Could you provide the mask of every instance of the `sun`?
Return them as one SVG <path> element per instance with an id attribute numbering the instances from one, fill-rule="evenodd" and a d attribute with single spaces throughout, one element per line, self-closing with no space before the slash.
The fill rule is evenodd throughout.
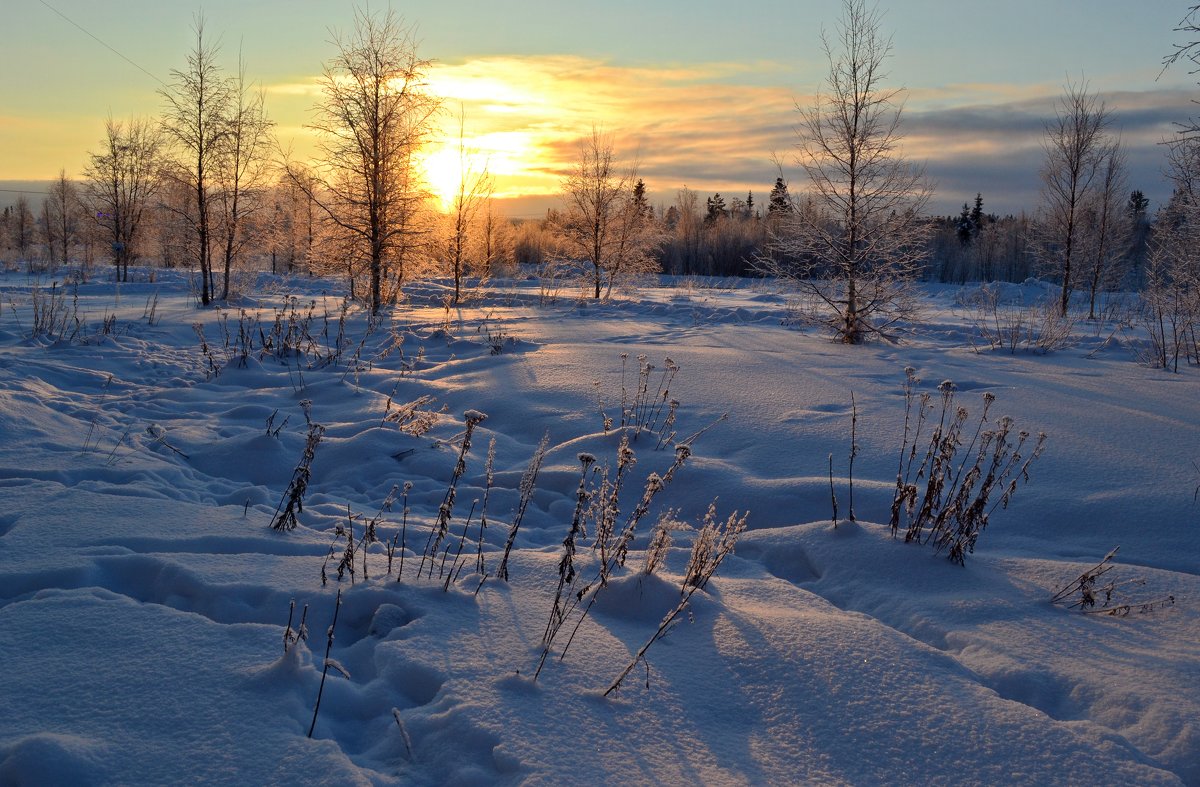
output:
<path id="1" fill-rule="evenodd" d="M 462 181 L 462 169 L 458 151 L 443 142 L 430 147 L 421 157 L 420 164 L 425 181 L 437 204 L 443 212 L 448 212 L 452 209 Z"/>

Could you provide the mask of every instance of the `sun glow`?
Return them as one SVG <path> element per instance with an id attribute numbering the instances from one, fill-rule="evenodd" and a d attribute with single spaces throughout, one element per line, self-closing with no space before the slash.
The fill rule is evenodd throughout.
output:
<path id="1" fill-rule="evenodd" d="M 428 186 L 445 212 L 451 210 L 465 178 L 468 190 L 485 170 L 490 179 L 492 196 L 500 199 L 557 193 L 563 168 L 555 158 L 556 149 L 583 131 L 572 120 L 571 101 L 564 100 L 563 84 L 555 87 L 544 62 L 512 58 L 492 58 L 453 65 L 436 64 L 428 75 L 428 89 L 443 100 L 446 109 L 421 160 Z"/>

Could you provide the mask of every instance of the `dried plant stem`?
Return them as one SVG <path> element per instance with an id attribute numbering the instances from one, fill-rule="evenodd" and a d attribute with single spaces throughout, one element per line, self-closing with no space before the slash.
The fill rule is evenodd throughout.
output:
<path id="1" fill-rule="evenodd" d="M 499 579 L 508 581 L 508 562 L 515 539 L 535 490 L 537 478 L 544 460 L 549 441 L 549 434 L 545 433 L 539 443 L 520 481 L 518 506 L 508 532 L 501 562 L 496 574 Z"/>
<path id="2" fill-rule="evenodd" d="M 838 505 L 835 491 L 833 475 L 833 453 L 828 454 L 828 471 L 832 513 L 832 524 L 835 529 L 838 524 Z"/>
<path id="3" fill-rule="evenodd" d="M 333 618 L 327 632 L 327 644 L 323 666 L 322 675 L 314 708 L 313 718 L 307 736 L 312 739 L 327 676 L 331 663 L 330 655 L 334 639 L 335 630 L 341 603 L 341 588 L 337 593 Z"/>
<path id="4" fill-rule="evenodd" d="M 853 476 L 854 462 L 858 452 L 857 435 L 857 409 L 855 395 L 851 392 L 852 409 L 851 432 L 851 448 L 849 456 L 848 471 L 849 492 L 848 507 L 848 517 L 851 522 L 856 521 L 854 509 L 854 491 Z"/>
<path id="5" fill-rule="evenodd" d="M 406 547 L 406 540 L 407 520 L 409 512 L 408 497 L 412 487 L 412 482 L 405 482 L 403 486 L 402 499 L 402 522 L 400 536 L 400 558 L 399 569 L 397 575 L 397 581 L 402 580 Z"/>
<path id="6" fill-rule="evenodd" d="M 304 450 L 300 461 L 295 469 L 291 480 L 274 514 L 270 525 L 272 529 L 287 531 L 293 530 L 298 524 L 297 515 L 303 511 L 303 498 L 311 477 L 311 466 L 315 456 L 315 452 L 325 432 L 325 427 L 310 421 Z"/>
<path id="7" fill-rule="evenodd" d="M 486 418 L 485 414 L 475 410 L 469 410 L 464 413 L 465 429 L 456 463 L 442 503 L 439 508 L 437 522 L 432 530 L 422 555 L 422 561 L 418 570 L 418 579 L 423 572 L 426 560 L 430 561 L 428 577 L 432 576 L 433 565 L 442 542 L 446 537 L 455 502 L 458 482 L 466 472 L 466 457 L 471 447 L 471 440 L 475 427 Z"/>
<path id="8" fill-rule="evenodd" d="M 739 517 L 735 511 L 721 528 L 715 524 L 715 501 L 705 516 L 706 524 L 697 535 L 679 603 L 664 616 L 657 629 L 636 653 L 633 659 L 613 681 L 604 693 L 606 697 L 618 690 L 626 676 L 635 668 L 639 661 L 646 664 L 645 655 L 649 648 L 666 634 L 675 620 L 687 607 L 692 597 L 698 590 L 703 589 L 727 556 L 733 553 L 738 538 L 745 529 L 748 514 Z"/>
<path id="9" fill-rule="evenodd" d="M 542 650 L 533 677 L 535 681 L 540 674 L 549 653 L 550 644 L 565 621 L 567 611 L 563 603 L 564 595 L 568 595 L 573 586 L 577 574 L 574 565 L 574 556 L 576 552 L 576 538 L 582 536 L 584 519 L 588 497 L 587 484 L 589 472 L 596 459 L 589 453 L 579 453 L 578 458 L 582 466 L 575 507 L 569 532 L 563 542 L 564 552 L 559 564 L 559 580 L 554 600 L 548 621 L 542 637 Z"/>
<path id="10" fill-rule="evenodd" d="M 445 581 L 443 588 L 444 592 L 448 591 L 449 585 L 456 573 L 466 540 L 467 532 L 471 524 L 478 501 L 473 501 L 472 505 L 464 524 L 460 539 L 457 546 L 457 550 L 449 572 L 444 572 L 445 562 L 450 550 L 448 545 L 442 559 L 439 576 L 442 577 L 444 573 Z"/>
<path id="11" fill-rule="evenodd" d="M 483 549 L 487 525 L 487 506 L 494 483 L 494 470 L 496 441 L 494 437 L 489 441 L 488 455 L 485 464 L 485 487 L 481 510 L 480 524 L 478 537 L 476 559 L 476 573 L 482 575 L 486 574 L 484 554 Z"/>

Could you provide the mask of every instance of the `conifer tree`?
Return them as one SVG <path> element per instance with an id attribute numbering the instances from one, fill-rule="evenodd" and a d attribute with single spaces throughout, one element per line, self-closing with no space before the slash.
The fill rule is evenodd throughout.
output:
<path id="1" fill-rule="evenodd" d="M 769 196 L 768 211 L 768 215 L 782 215 L 791 212 L 793 208 L 787 184 L 782 176 L 778 176 Z"/>

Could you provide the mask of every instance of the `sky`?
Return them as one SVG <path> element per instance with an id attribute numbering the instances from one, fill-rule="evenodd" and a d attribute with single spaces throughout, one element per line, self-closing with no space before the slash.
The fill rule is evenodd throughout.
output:
<path id="1" fill-rule="evenodd" d="M 447 1 L 428 6 L 393 6 L 416 31 L 420 56 L 431 60 L 429 87 L 445 100 L 438 144 L 430 150 L 429 168 L 435 189 L 447 190 L 457 168 L 458 117 L 468 147 L 488 168 L 510 215 L 538 215 L 551 202 L 584 137 L 596 127 L 611 135 L 618 158 L 637 165 L 654 199 L 668 204 L 680 188 L 765 199 L 781 165 L 794 191 L 804 190 L 804 177 L 795 160 L 797 105 L 808 105 L 828 71 L 819 38 L 840 16 L 841 0 L 758 0 L 750 5 L 704 0 L 613 0 L 603 3 L 510 0 L 502 3 Z M 1174 32 L 1189 3 L 1161 0 L 1136 5 L 1125 0 L 880 0 L 883 31 L 893 37 L 887 85 L 906 89 L 903 154 L 924 165 L 937 190 L 930 210 L 947 214 L 982 192 L 986 210 L 1002 213 L 1037 207 L 1042 132 L 1067 81 L 1084 82 L 1103 97 L 1128 148 L 1131 185 L 1158 202 L 1168 197 L 1162 142 L 1198 110 L 1196 77 L 1179 66 L 1162 73 L 1162 60 L 1184 36 Z M 79 175 L 101 137 L 105 119 L 158 114 L 164 102 L 157 92 L 194 44 L 193 17 L 202 10 L 208 33 L 220 36 L 223 60 L 232 70 L 241 50 L 249 78 L 262 84 L 281 145 L 303 159 L 312 150 L 311 109 L 320 94 L 315 80 L 336 51 L 331 38 L 352 28 L 356 3 L 335 0 L 221 0 L 195 5 L 148 0 L 27 0 L 6 9 L 0 40 L 0 180 L 32 180 Z"/>

